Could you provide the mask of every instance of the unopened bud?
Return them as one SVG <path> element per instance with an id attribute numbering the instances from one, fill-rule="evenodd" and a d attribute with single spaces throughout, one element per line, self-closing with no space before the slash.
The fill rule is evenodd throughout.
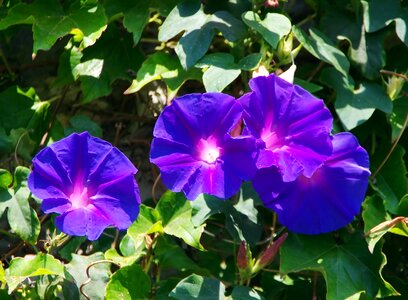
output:
<path id="1" fill-rule="evenodd" d="M 405 82 L 405 79 L 399 76 L 390 76 L 388 80 L 387 87 L 387 93 L 391 100 L 394 100 L 398 98 L 403 87 Z"/>
<path id="2" fill-rule="evenodd" d="M 284 36 L 279 42 L 277 48 L 277 56 L 281 64 L 287 64 L 291 62 L 292 62 L 292 55 L 293 43 L 294 33 L 291 31 L 288 35 Z"/>
<path id="3" fill-rule="evenodd" d="M 248 262 L 246 245 L 245 241 L 242 241 L 238 251 L 237 258 L 237 265 L 239 269 L 246 269 L 248 265 Z"/>
<path id="4" fill-rule="evenodd" d="M 255 273 L 259 271 L 272 262 L 279 250 L 281 246 L 286 239 L 289 233 L 285 233 L 270 245 L 268 247 L 261 255 L 259 259 L 257 260 L 253 269 L 253 273 Z"/>
<path id="5" fill-rule="evenodd" d="M 279 0 L 266 0 L 264 4 L 267 7 L 273 7 L 275 8 L 279 6 Z"/>

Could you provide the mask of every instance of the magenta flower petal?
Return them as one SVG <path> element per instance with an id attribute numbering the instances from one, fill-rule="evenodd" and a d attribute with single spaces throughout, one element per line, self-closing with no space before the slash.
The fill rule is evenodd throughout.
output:
<path id="1" fill-rule="evenodd" d="M 276 168 L 262 170 L 256 176 L 258 180 L 254 186 L 267 207 L 272 208 L 277 214 L 280 222 L 290 230 L 295 232 L 309 234 L 317 234 L 332 231 L 349 224 L 359 212 L 368 185 L 369 169 L 369 158 L 367 152 L 358 143 L 357 139 L 351 133 L 341 133 L 333 136 L 333 153 L 319 169 L 310 178 L 300 175 L 295 181 L 287 183 L 283 182 Z"/>
<path id="2" fill-rule="evenodd" d="M 289 83 L 278 77 L 271 75 L 267 77 L 262 76 L 254 78 L 250 82 L 251 92 L 238 99 L 244 110 L 243 116 L 246 127 L 245 131 L 257 138 L 260 151 L 257 162 L 258 169 L 274 166 L 278 167 L 285 182 L 293 181 L 301 174 L 309 178 L 314 172 L 332 152 L 332 146 L 330 138 L 332 123 L 332 117 L 322 100 L 318 99 L 300 87 Z"/>
<path id="3" fill-rule="evenodd" d="M 114 226 L 120 229 L 126 229 L 138 216 L 140 200 L 139 191 L 134 176 L 137 170 L 124 154 L 107 142 L 91 136 L 86 132 L 79 134 L 75 133 L 55 143 L 39 152 L 33 160 L 33 170 L 28 179 L 28 185 L 32 193 L 37 197 L 42 199 L 42 210 L 46 213 L 56 213 L 61 214 L 56 220 L 56 225 L 61 231 L 71 235 L 86 236 L 91 240 L 96 240 L 107 226 Z"/>
<path id="4" fill-rule="evenodd" d="M 205 94 L 191 94 L 175 99 L 170 106 L 166 107 L 158 119 L 153 133 L 154 139 L 152 143 L 150 156 L 151 162 L 157 165 L 160 169 L 163 181 L 168 188 L 176 192 L 184 191 L 188 199 L 194 199 L 201 193 L 211 194 L 221 198 L 227 198 L 235 194 L 238 190 L 242 181 L 251 178 L 257 171 L 252 159 L 255 155 L 255 139 L 249 136 L 231 137 L 230 133 L 239 122 L 242 114 L 242 108 L 233 97 L 219 93 L 207 93 Z"/>

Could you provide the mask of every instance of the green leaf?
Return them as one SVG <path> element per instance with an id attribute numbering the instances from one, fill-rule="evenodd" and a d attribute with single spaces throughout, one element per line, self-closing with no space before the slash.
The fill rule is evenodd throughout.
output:
<path id="1" fill-rule="evenodd" d="M 96 264 L 90 267 L 92 263 L 100 260 L 104 260 L 104 255 L 99 252 L 93 254 L 89 256 L 83 256 L 75 254 L 72 254 L 72 259 L 70 263 L 65 266 L 68 272 L 73 278 L 77 287 L 79 289 L 84 282 L 89 280 L 86 274 L 86 269 L 89 267 L 90 281 L 89 283 L 84 286 L 83 291 L 87 294 L 90 299 L 95 300 L 105 300 L 105 289 L 108 282 L 110 278 L 110 263 L 102 263 Z M 85 299 L 83 296 L 81 299 Z"/>
<path id="2" fill-rule="evenodd" d="M 9 137 L 12 144 L 12 147 L 15 152 L 20 156 L 26 159 L 27 160 L 31 160 L 32 156 L 32 154 L 34 151 L 37 145 L 37 143 L 33 141 L 30 137 L 30 133 L 27 129 L 23 128 L 19 128 L 17 129 L 13 129 L 10 131 L 10 135 Z"/>
<path id="3" fill-rule="evenodd" d="M 176 77 L 178 75 L 177 71 L 180 65 L 175 57 L 173 57 L 167 53 L 158 51 L 148 57 L 142 64 L 136 75 L 136 79 L 132 81 L 131 85 L 125 92 L 125 94 L 129 94 L 137 92 L 150 82 L 161 79 L 166 78 Z"/>
<path id="4" fill-rule="evenodd" d="M 230 296 L 226 299 L 235 300 L 263 300 L 264 298 L 255 290 L 250 287 L 246 286 L 237 286 L 235 287 L 234 287 L 232 292 Z"/>
<path id="5" fill-rule="evenodd" d="M 176 6 L 170 13 L 160 28 L 158 37 L 160 41 L 167 41 L 182 32 L 184 32 L 177 44 L 175 50 L 184 69 L 188 69 L 194 65 L 207 51 L 215 34 L 215 30 L 220 31 L 227 40 L 234 41 L 244 36 L 245 31 L 243 23 L 231 16 L 228 12 L 222 11 L 218 11 L 213 14 L 208 14 L 204 13 L 202 5 L 199 1 L 185 1 Z"/>
<path id="6" fill-rule="evenodd" d="M 71 126 L 65 129 L 64 132 L 66 136 L 70 135 L 74 132 L 80 133 L 86 131 L 88 131 L 91 135 L 102 138 L 102 129 L 98 124 L 91 120 L 88 116 L 84 115 L 75 115 L 71 118 L 70 118 L 69 122 Z"/>
<path id="7" fill-rule="evenodd" d="M 79 65 L 75 66 L 72 70 L 73 75 L 79 77 L 83 94 L 82 102 L 85 103 L 100 97 L 108 95 L 112 90 L 111 85 L 118 79 L 130 80 L 129 70 L 137 70 L 141 63 L 142 55 L 138 49 L 133 48 L 133 39 L 131 34 L 120 32 L 117 27 L 110 25 L 94 45 L 85 49 Z"/>
<path id="8" fill-rule="evenodd" d="M 368 82 L 364 82 L 356 89 L 354 89 L 354 82 L 350 76 L 346 77 L 342 76 L 342 74 L 331 68 L 326 68 L 321 72 L 320 80 L 324 83 L 332 87 L 336 92 L 336 96 L 335 109 L 340 119 L 346 130 L 350 130 L 360 125 L 369 119 L 376 109 L 382 110 L 384 112 L 389 113 L 392 109 L 392 103 L 385 91 L 382 87 L 374 83 Z"/>
<path id="9" fill-rule="evenodd" d="M 238 63 L 240 69 L 243 70 L 247 71 L 251 71 L 255 69 L 259 66 L 260 63 L 262 58 L 262 54 L 260 53 L 252 53 L 247 56 L 242 58 Z"/>
<path id="10" fill-rule="evenodd" d="M 36 212 L 30 207 L 29 200 L 30 192 L 27 186 L 27 178 L 30 171 L 28 168 L 18 166 L 15 171 L 13 188 L 5 189 L 0 188 L 0 215 L 2 215 L 7 208 L 7 216 L 9 224 L 12 230 L 25 241 L 30 243 L 35 244 L 40 231 L 40 224 Z"/>
<path id="11" fill-rule="evenodd" d="M 200 299 L 214 299 L 212 300 L 221 299 L 225 299 L 225 287 L 222 282 L 216 279 L 208 278 L 204 277 L 194 274 L 193 274 L 179 282 L 175 288 L 170 292 L 169 296 L 179 300 Z"/>
<path id="12" fill-rule="evenodd" d="M 16 86 L 13 86 L 0 93 L 0 127 L 5 129 L 6 134 L 9 134 L 12 129 L 21 128 L 25 128 L 28 124 L 33 115 L 34 111 L 32 109 L 33 104 L 34 106 L 35 101 L 34 97 L 23 91 Z"/>
<path id="13" fill-rule="evenodd" d="M 137 248 L 144 244 L 144 239 L 145 235 L 157 232 L 163 232 L 163 229 L 159 213 L 152 208 L 148 207 L 141 203 L 140 207 L 140 211 L 138 216 L 135 222 L 129 227 L 127 232 L 128 234 L 135 244 L 134 247 Z"/>
<path id="14" fill-rule="evenodd" d="M 332 65 L 341 73 L 347 77 L 348 75 L 350 64 L 344 53 L 339 50 L 330 39 L 321 32 L 314 28 L 309 29 L 310 36 L 306 36 L 308 35 L 299 28 L 294 25 L 292 29 L 296 37 L 306 50 L 311 54 L 317 58 L 327 63 Z"/>
<path id="15" fill-rule="evenodd" d="M 156 207 L 157 212 L 160 214 L 162 221 L 164 232 L 170 235 L 173 235 L 182 239 L 189 245 L 201 250 L 205 250 L 200 243 L 200 238 L 205 226 L 203 225 L 195 227 L 192 221 L 192 210 L 190 202 L 186 199 L 182 193 L 173 193 L 168 191 L 160 199 Z"/>
<path id="16" fill-rule="evenodd" d="M 207 55 L 201 59 L 197 66 L 209 66 L 209 68 L 204 72 L 203 77 L 203 81 L 205 88 L 207 92 L 221 92 L 233 81 L 240 75 L 241 71 L 238 65 L 234 62 L 234 58 L 231 54 L 225 53 L 215 53 Z"/>
<path id="17" fill-rule="evenodd" d="M 6 271 L 6 278 L 9 289 L 9 293 L 15 290 L 15 289 L 21 282 L 30 277 L 38 276 L 43 275 L 57 275 L 65 278 L 65 273 L 64 265 L 60 261 L 56 259 L 52 256 L 48 254 L 39 253 L 36 256 L 28 255 L 23 258 L 19 257 L 12 260 L 9 267 Z"/>
<path id="18" fill-rule="evenodd" d="M 348 56 L 352 64 L 368 79 L 377 79 L 380 75 L 380 71 L 385 65 L 384 37 L 386 32 L 382 31 L 374 33 L 366 33 L 363 22 L 361 17 L 356 18 L 356 16 L 348 11 L 335 8 L 331 8 L 322 16 L 321 27 L 333 41 L 338 40 L 345 40 L 350 44 L 348 54 Z M 340 22 L 332 22 L 337 19 L 342 21 Z"/>
<path id="19" fill-rule="evenodd" d="M 388 119 L 391 125 L 392 129 L 392 140 L 393 142 L 397 138 L 401 131 L 405 122 L 408 112 L 408 97 L 402 97 L 393 101 L 393 108 L 392 113 L 388 115 Z"/>
<path id="20" fill-rule="evenodd" d="M 147 25 L 150 13 L 149 6 L 150 5 L 149 1 L 143 0 L 138 0 L 133 7 L 129 9 L 124 12 L 124 19 L 123 23 L 127 30 L 133 34 L 133 38 L 134 44 L 138 43 L 142 34 L 144 27 Z"/>
<path id="21" fill-rule="evenodd" d="M 408 35 L 406 30 L 408 21 L 408 13 L 407 9 L 401 9 L 401 1 L 397 0 L 390 0 L 386 1 L 376 0 L 367 1 L 363 0 L 361 2 L 363 7 L 364 19 L 364 24 L 367 32 L 373 32 L 377 31 L 382 28 L 388 26 L 391 22 L 395 21 L 396 28 L 396 32 L 399 38 L 408 46 Z"/>
<path id="22" fill-rule="evenodd" d="M 366 234 L 373 228 L 379 224 L 387 220 L 391 219 L 387 213 L 384 206 L 382 199 L 377 196 L 367 197 L 363 203 L 363 211 L 362 215 L 364 222 L 364 231 Z M 375 235 L 369 235 L 365 237 L 368 243 L 369 252 L 373 253 L 375 246 L 381 238 L 386 232 L 386 231 L 380 234 L 376 233 Z"/>
<path id="23" fill-rule="evenodd" d="M 200 267 L 190 258 L 180 246 L 166 236 L 160 235 L 157 239 L 156 245 L 154 250 L 155 254 L 155 261 L 157 265 L 159 265 L 161 270 L 175 270 L 179 272 L 184 272 L 188 271 L 193 272 L 204 275 L 209 275 L 208 270 Z"/>
<path id="24" fill-rule="evenodd" d="M 106 251 L 104 255 L 105 257 L 105 259 L 109 260 L 121 266 L 122 267 L 128 266 L 134 264 L 138 258 L 140 258 L 141 255 L 135 254 L 136 255 L 124 256 L 120 255 L 116 250 L 117 249 L 110 249 Z"/>
<path id="25" fill-rule="evenodd" d="M 407 171 L 404 158 L 405 150 L 401 145 L 397 145 L 377 175 L 374 183 L 372 186 L 381 198 L 383 199 L 385 207 L 388 211 L 394 214 L 398 213 L 399 200 L 406 195 L 408 191 Z M 372 169 L 376 170 L 389 152 L 391 145 L 389 144 L 382 144 L 372 158 Z"/>
<path id="26" fill-rule="evenodd" d="M 256 31 L 275 49 L 282 37 L 288 34 L 291 30 L 291 22 L 285 15 L 276 13 L 267 13 L 262 21 L 259 15 L 252 11 L 248 11 L 242 15 L 242 19 L 246 25 Z"/>
<path id="27" fill-rule="evenodd" d="M 147 299 L 151 288 L 150 278 L 144 273 L 141 267 L 137 264 L 132 264 L 132 265 L 121 268 L 113 274 L 110 280 L 107 285 L 106 290 L 106 299 L 119 299 L 123 300 L 142 299 Z"/>
<path id="28" fill-rule="evenodd" d="M 313 236 L 290 234 L 281 248 L 281 265 L 280 269 L 282 273 L 297 272 L 303 270 L 312 270 L 321 272 L 325 279 L 327 287 L 327 292 L 326 296 L 328 300 L 335 299 L 344 299 L 364 290 L 371 297 L 393 295 L 398 294 L 388 282 L 384 281 L 381 275 L 381 271 L 385 263 L 385 258 L 381 252 L 380 246 L 376 248 L 372 255 L 368 250 L 366 244 L 363 238 L 358 233 L 348 237 L 343 243 L 337 243 L 330 234 Z"/>
<path id="29" fill-rule="evenodd" d="M 19 3 L 10 8 L 7 15 L 0 22 L 0 30 L 3 30 L 13 25 L 22 24 L 32 24 L 34 39 L 34 47 L 33 51 L 35 54 L 39 50 L 48 50 L 60 38 L 68 34 L 74 29 L 78 29 L 86 36 L 98 31 L 106 24 L 106 19 L 102 6 L 93 4 L 80 6 L 78 5 L 72 5 L 68 11 L 64 11 L 60 4 L 57 0 L 38 0 L 31 4 Z"/>
<path id="30" fill-rule="evenodd" d="M 252 195 L 246 195 L 245 192 L 246 185 L 243 185 L 241 193 L 237 202 L 234 204 L 230 201 L 226 201 L 207 195 L 200 195 L 196 200 L 191 203 L 193 210 L 193 216 L 192 221 L 196 226 L 202 224 L 213 215 L 223 213 L 226 219 L 225 224 L 228 231 L 237 242 L 241 242 L 243 240 L 252 245 L 259 241 L 262 230 L 262 225 L 259 220 L 258 211 L 255 206 L 255 199 L 252 198 Z"/>
<path id="31" fill-rule="evenodd" d="M 323 87 L 314 83 L 304 80 L 303 80 L 299 78 L 294 78 L 294 84 L 298 85 L 305 89 L 311 93 L 315 93 L 323 89 Z"/>
<path id="32" fill-rule="evenodd" d="M 7 281 L 5 275 L 5 273 L 2 263 L 0 263 L 0 284 L 1 282 L 0 290 L 5 289 L 5 288 Z"/>

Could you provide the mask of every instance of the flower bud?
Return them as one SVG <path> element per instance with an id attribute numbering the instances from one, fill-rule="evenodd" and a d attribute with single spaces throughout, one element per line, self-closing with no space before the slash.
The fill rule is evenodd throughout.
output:
<path id="1" fill-rule="evenodd" d="M 292 31 L 287 35 L 285 36 L 279 41 L 277 48 L 277 55 L 281 64 L 287 64 L 292 62 L 292 57 L 293 41 L 294 35 Z"/>
<path id="2" fill-rule="evenodd" d="M 403 87 L 405 82 L 404 78 L 403 78 L 399 76 L 390 76 L 388 80 L 387 87 L 387 93 L 391 100 L 394 100 L 398 98 Z"/>
<path id="3" fill-rule="evenodd" d="M 267 7 L 273 7 L 275 8 L 279 6 L 279 0 L 266 0 L 264 4 Z"/>
<path id="4" fill-rule="evenodd" d="M 238 251 L 237 258 L 237 266 L 239 271 L 241 282 L 241 283 L 246 282 L 250 277 L 251 279 L 253 266 L 252 254 L 249 247 L 248 246 L 245 242 L 246 241 L 242 241 Z"/>
<path id="5" fill-rule="evenodd" d="M 257 260 L 253 269 L 253 273 L 259 272 L 259 271 L 272 262 L 279 250 L 281 246 L 286 239 L 289 233 L 285 233 L 270 245 L 268 247 L 261 255 L 259 259 Z"/>

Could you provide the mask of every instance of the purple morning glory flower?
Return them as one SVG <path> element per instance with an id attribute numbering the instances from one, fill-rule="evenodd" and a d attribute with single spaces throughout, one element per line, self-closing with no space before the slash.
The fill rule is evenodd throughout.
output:
<path id="1" fill-rule="evenodd" d="M 28 179 L 28 185 L 32 193 L 37 197 L 43 199 L 41 207 L 45 213 L 56 213 L 60 214 L 56 219 L 56 225 L 59 230 L 70 235 L 81 236 L 87 236 L 89 240 L 96 240 L 107 226 L 114 226 L 121 230 L 127 229 L 136 218 L 139 212 L 140 197 L 138 187 L 134 177 L 137 170 L 125 155 L 109 143 L 84 132 L 80 134 L 75 133 L 45 148 L 36 155 L 33 160 L 33 170 Z"/>
<path id="2" fill-rule="evenodd" d="M 351 133 L 338 133 L 333 138 L 333 153 L 320 168 L 315 171 L 310 179 L 301 174 L 294 182 L 284 183 L 277 168 L 270 168 L 259 170 L 254 181 L 254 185 L 265 205 L 275 211 L 281 224 L 287 226 L 289 230 L 300 233 L 309 234 L 317 234 L 332 231 L 349 224 L 359 212 L 368 185 L 369 169 L 369 158 L 367 152 L 358 143 L 357 139 Z"/>
<path id="3" fill-rule="evenodd" d="M 252 92 L 246 94 L 239 99 L 244 110 L 243 117 L 246 127 L 244 132 L 252 134 L 258 140 L 259 154 L 256 162 L 258 169 L 268 168 L 274 166 L 279 169 L 284 182 L 294 181 L 300 174 L 310 178 L 314 172 L 332 152 L 332 144 L 330 138 L 330 134 L 332 126 L 332 116 L 322 100 L 318 99 L 302 88 L 292 84 L 272 74 L 268 77 L 260 76 L 252 79 L 249 84 Z"/>
<path id="4" fill-rule="evenodd" d="M 242 113 L 242 108 L 233 97 L 219 93 L 206 93 L 204 94 L 191 94 L 175 99 L 170 106 L 166 107 L 158 119 L 154 129 L 154 137 L 151 148 L 151 162 L 157 165 L 160 169 L 163 182 L 171 190 L 177 192 L 183 191 L 188 199 L 192 200 L 202 193 L 213 195 L 222 198 L 227 198 L 232 196 L 238 191 L 243 180 L 248 180 L 255 174 L 256 170 L 253 157 L 255 153 L 255 138 L 248 136 L 232 137 L 230 133 L 239 124 Z"/>

